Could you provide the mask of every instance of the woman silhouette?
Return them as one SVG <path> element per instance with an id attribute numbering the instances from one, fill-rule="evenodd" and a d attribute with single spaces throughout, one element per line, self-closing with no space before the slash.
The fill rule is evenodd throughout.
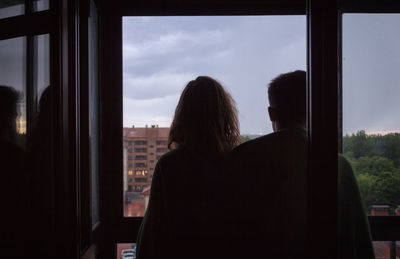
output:
<path id="1" fill-rule="evenodd" d="M 216 80 L 205 76 L 201 76 L 187 84 L 182 93 L 171 125 L 168 144 L 170 151 L 161 157 L 156 166 L 152 181 L 149 204 L 142 222 L 137 239 L 137 258 L 210 258 L 217 257 L 217 253 L 221 250 L 221 242 L 224 238 L 224 233 L 220 230 L 222 214 L 221 205 L 224 195 L 220 190 L 224 182 L 224 163 L 227 153 L 233 148 L 240 143 L 240 136 L 236 109 L 232 98 Z"/>

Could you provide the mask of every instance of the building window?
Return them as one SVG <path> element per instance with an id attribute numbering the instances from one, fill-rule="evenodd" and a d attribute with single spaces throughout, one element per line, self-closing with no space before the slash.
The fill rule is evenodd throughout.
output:
<path id="1" fill-rule="evenodd" d="M 136 170 L 135 173 L 136 176 L 146 176 L 148 174 L 147 170 Z"/>
<path id="2" fill-rule="evenodd" d="M 147 148 L 135 148 L 135 152 L 142 153 L 140 152 L 145 152 L 143 153 L 147 152 Z"/>
<path id="3" fill-rule="evenodd" d="M 147 145 L 147 141 L 143 140 L 138 140 L 140 141 L 135 141 L 134 144 L 137 145 Z"/>
<path id="4" fill-rule="evenodd" d="M 132 192 L 132 186 L 130 185 L 128 185 L 128 192 Z"/>
<path id="5" fill-rule="evenodd" d="M 128 175 L 133 175 L 133 171 L 132 170 L 128 170 Z"/>
<path id="6" fill-rule="evenodd" d="M 154 163 L 154 160 L 150 160 L 150 163 Z"/>
<path id="7" fill-rule="evenodd" d="M 129 148 L 128 151 L 128 153 L 132 153 L 132 148 Z"/>
<path id="8" fill-rule="evenodd" d="M 132 145 L 132 141 L 127 141 L 127 143 L 130 147 Z"/>
<path id="9" fill-rule="evenodd" d="M 135 156 L 135 160 L 147 160 L 147 156 L 140 155 L 136 155 L 138 156 Z"/>
<path id="10" fill-rule="evenodd" d="M 159 140 L 155 142 L 157 143 L 155 144 L 160 145 L 167 145 L 167 141 L 163 140 Z"/>
<path id="11" fill-rule="evenodd" d="M 148 147 L 153 148 L 154 148 L 154 145 L 151 145 Z"/>
<path id="12" fill-rule="evenodd" d="M 128 178 L 128 183 L 132 183 L 133 179 L 132 178 Z"/>
<path id="13" fill-rule="evenodd" d="M 141 192 L 143 189 L 143 187 L 139 185 L 136 185 L 135 188 L 136 193 L 137 192 Z"/>
<path id="14" fill-rule="evenodd" d="M 138 168 L 142 168 L 147 166 L 146 163 L 135 163 L 135 167 Z"/>
<path id="15" fill-rule="evenodd" d="M 151 156 L 155 155 L 153 154 L 155 153 L 150 153 Z"/>
<path id="16" fill-rule="evenodd" d="M 141 178 L 137 177 L 136 179 L 135 177 L 135 182 L 140 183 L 146 183 L 147 182 L 147 178 Z"/>
<path id="17" fill-rule="evenodd" d="M 159 160 L 161 156 L 156 156 L 156 159 Z"/>
<path id="18" fill-rule="evenodd" d="M 132 156 L 128 156 L 128 160 L 132 160 Z"/>
<path id="19" fill-rule="evenodd" d="M 165 148 L 158 148 L 157 147 L 156 152 L 167 152 L 167 149 Z"/>
<path id="20" fill-rule="evenodd" d="M 132 168 L 133 167 L 131 163 L 130 165 L 129 163 L 128 168 Z"/>

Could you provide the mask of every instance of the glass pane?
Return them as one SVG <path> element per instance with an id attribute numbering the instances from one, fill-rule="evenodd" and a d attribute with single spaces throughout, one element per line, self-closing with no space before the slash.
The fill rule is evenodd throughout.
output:
<path id="1" fill-rule="evenodd" d="M 355 171 L 364 203 L 365 209 L 368 214 L 387 213 L 394 216 L 395 210 L 400 203 L 400 121 L 398 117 L 400 110 L 400 104 L 398 100 L 400 93 L 398 71 L 400 64 L 400 39 L 397 32 L 400 25 L 400 14 L 345 14 L 343 18 L 343 153 L 350 161 Z M 373 205 L 386 205 L 376 207 Z"/>
<path id="2" fill-rule="evenodd" d="M 398 241 L 374 241 L 373 243 L 375 254 L 375 259 L 384 259 L 399 258 L 400 254 L 400 242 Z"/>
<path id="3" fill-rule="evenodd" d="M 91 169 L 91 184 L 92 226 L 93 228 L 99 221 L 99 170 L 98 165 L 99 167 L 99 110 L 98 75 L 98 48 L 97 41 L 98 37 L 97 30 L 98 23 L 97 10 L 96 6 L 93 1 L 90 1 L 89 31 L 89 101 L 90 131 L 90 151 L 91 163 L 90 161 Z"/>
<path id="4" fill-rule="evenodd" d="M 48 257 L 51 253 L 50 247 L 54 247 L 52 232 L 55 226 L 54 209 L 54 178 L 52 164 L 53 144 L 52 117 L 53 108 L 52 98 L 53 92 L 49 85 L 50 81 L 49 74 L 50 65 L 49 60 L 49 35 L 38 35 L 4 40 L 0 41 L 0 60 L 1 64 L 0 77 L 0 95 L 1 115 L 0 140 L 1 166 L 0 170 L 7 180 L 7 185 L 17 187 L 18 195 L 8 195 L 3 206 L 6 226 L 1 226 L 8 240 L 5 245 L 11 251 L 18 251 L 22 254 L 29 253 L 39 258 Z M 20 206 L 22 200 L 25 206 Z M 23 247 L 17 245 L 23 243 Z M 40 88 L 41 93 L 37 94 Z"/>
<path id="5" fill-rule="evenodd" d="M 120 243 L 118 244 L 117 245 L 117 249 L 116 259 L 135 259 L 136 257 L 136 243 Z"/>
<path id="6" fill-rule="evenodd" d="M 206 75 L 217 79 L 230 93 L 235 100 L 239 111 L 240 129 L 243 141 L 272 132 L 272 127 L 268 119 L 267 109 L 268 105 L 266 86 L 276 75 L 306 68 L 306 24 L 304 16 L 228 16 L 224 17 L 209 16 L 205 17 L 123 17 L 123 104 L 124 194 L 124 216 L 143 216 L 147 206 L 154 169 L 158 159 L 168 150 L 167 145 L 170 124 L 183 87 L 190 81 L 201 75 Z"/>
<path id="7" fill-rule="evenodd" d="M 400 14 L 343 14 L 342 32 L 343 36 L 342 71 L 342 108 L 343 128 L 342 149 L 344 157 L 350 162 L 357 182 L 362 201 L 361 209 L 365 215 L 380 216 L 397 215 L 397 210 L 400 200 L 400 121 L 398 117 L 400 110 L 400 104 L 398 100 L 400 93 L 398 71 L 400 64 L 400 37 L 398 37 L 398 29 L 400 25 Z M 374 242 L 376 258 L 389 258 L 387 242 Z M 347 197 L 342 193 L 344 201 L 350 197 L 350 193 L 347 193 Z M 363 221 L 363 215 L 359 214 L 357 221 Z M 357 206 L 353 202 L 352 207 Z M 364 238 L 369 234 L 365 233 Z"/>
<path id="8" fill-rule="evenodd" d="M 49 34 L 40 35 L 34 36 L 34 67 L 35 71 L 34 78 L 34 89 L 36 89 L 37 97 L 39 97 L 42 93 L 50 84 L 50 47 L 49 49 L 50 42 L 50 38 Z"/>
<path id="9" fill-rule="evenodd" d="M 23 15 L 25 12 L 25 7 L 24 0 L 8 0 L 4 1 L 1 1 L 0 4 L 0 19 L 11 17 L 19 15 Z"/>
<path id="10" fill-rule="evenodd" d="M 17 105 L 18 115 L 16 118 L 16 124 L 17 136 L 16 141 L 20 144 L 24 143 L 26 131 L 26 37 L 21 37 L 1 41 L 0 42 L 0 59 L 1 63 L 0 78 L 0 85 L 8 86 L 17 91 L 19 96 Z"/>

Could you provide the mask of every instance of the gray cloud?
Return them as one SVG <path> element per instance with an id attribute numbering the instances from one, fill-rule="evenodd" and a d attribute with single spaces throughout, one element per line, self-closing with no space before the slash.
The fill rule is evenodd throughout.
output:
<path id="1" fill-rule="evenodd" d="M 400 64 L 400 38 L 398 35 L 398 29 L 400 26 L 400 15 L 396 14 L 345 14 L 343 21 L 343 129 L 344 133 L 352 133 L 358 130 L 363 129 L 368 132 L 387 131 L 396 131 L 400 130 L 400 120 L 397 118 L 400 111 L 400 104 L 399 100 L 400 88 L 399 72 Z"/>
<path id="2" fill-rule="evenodd" d="M 281 73 L 299 69 L 305 69 L 306 59 L 306 21 L 304 16 L 238 16 L 234 17 L 225 16 L 223 17 L 125 17 L 123 22 L 124 54 L 124 126 L 134 125 L 141 126 L 152 123 L 164 126 L 169 126 L 181 91 L 185 84 L 199 75 L 209 75 L 221 82 L 227 90 L 231 93 L 237 104 L 242 133 L 265 133 L 273 131 L 267 118 L 267 105 L 266 86 L 271 79 Z"/>

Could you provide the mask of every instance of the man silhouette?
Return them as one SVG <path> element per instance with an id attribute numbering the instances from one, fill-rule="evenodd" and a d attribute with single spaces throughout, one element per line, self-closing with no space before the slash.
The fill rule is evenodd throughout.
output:
<path id="1" fill-rule="evenodd" d="M 236 236 L 241 243 L 240 253 L 248 258 L 308 258 L 307 243 L 307 147 L 306 118 L 306 72 L 300 70 L 280 75 L 271 81 L 268 88 L 268 97 L 270 105 L 268 111 L 274 132 L 259 138 L 241 144 L 232 152 L 231 159 L 233 184 L 235 205 L 237 209 L 237 216 L 234 227 Z M 338 225 L 339 239 L 338 258 L 374 258 L 368 223 L 362 204 L 358 188 L 351 166 L 343 157 L 339 155 L 339 182 L 338 187 L 339 199 L 338 210 L 332 204 L 332 213 L 338 213 Z"/>

